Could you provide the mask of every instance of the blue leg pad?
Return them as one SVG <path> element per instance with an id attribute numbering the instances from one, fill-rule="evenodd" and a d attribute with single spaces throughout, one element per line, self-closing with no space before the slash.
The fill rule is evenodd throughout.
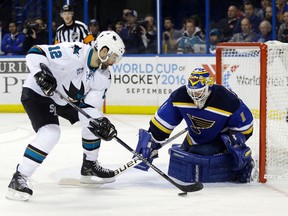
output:
<path id="1" fill-rule="evenodd" d="M 173 145 L 169 150 L 170 158 L 168 171 L 168 175 L 177 179 L 183 182 L 191 183 L 192 182 L 201 182 L 205 183 L 235 181 L 238 175 L 233 171 L 233 159 L 232 154 L 228 153 L 209 156 L 205 156 L 194 154 L 187 152 L 183 151 L 180 147 L 182 145 Z"/>

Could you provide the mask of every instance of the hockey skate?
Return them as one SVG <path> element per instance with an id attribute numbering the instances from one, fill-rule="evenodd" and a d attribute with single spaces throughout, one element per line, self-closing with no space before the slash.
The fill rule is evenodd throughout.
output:
<path id="1" fill-rule="evenodd" d="M 86 155 L 84 154 L 83 162 L 81 170 L 81 176 L 80 183 L 85 184 L 97 184 L 110 183 L 114 181 L 115 181 L 115 174 L 113 170 L 111 170 L 104 168 L 100 165 L 98 161 L 92 161 L 86 160 Z"/>
<path id="2" fill-rule="evenodd" d="M 22 201 L 27 201 L 32 196 L 33 192 L 29 187 L 27 183 L 27 178 L 21 174 L 18 170 L 18 165 L 16 171 L 13 175 L 12 179 L 9 184 L 8 187 L 8 192 L 6 196 L 7 199 Z"/>

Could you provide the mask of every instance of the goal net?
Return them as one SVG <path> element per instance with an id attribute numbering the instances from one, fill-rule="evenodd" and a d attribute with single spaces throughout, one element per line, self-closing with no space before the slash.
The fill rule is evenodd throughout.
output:
<path id="1" fill-rule="evenodd" d="M 218 43 L 216 51 L 216 82 L 234 91 L 252 111 L 254 118 L 254 131 L 252 137 L 247 141 L 247 145 L 252 149 L 252 156 L 256 162 L 256 166 L 259 172 L 259 181 L 264 183 L 267 179 L 280 178 L 288 178 L 288 125 L 287 121 L 288 101 L 288 44 L 283 43 L 276 41 L 270 41 L 265 43 Z"/>

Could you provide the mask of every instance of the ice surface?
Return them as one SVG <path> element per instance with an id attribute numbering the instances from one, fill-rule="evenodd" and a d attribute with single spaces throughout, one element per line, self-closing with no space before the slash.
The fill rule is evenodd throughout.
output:
<path id="1" fill-rule="evenodd" d="M 127 216 L 131 215 L 144 216 L 150 215 L 165 216 L 200 216 L 204 215 L 211 216 L 283 216 L 288 214 L 288 182 L 284 180 L 277 180 L 269 181 L 265 184 L 255 182 L 248 184 L 223 183 L 205 184 L 202 191 L 191 193 L 183 197 L 177 195 L 180 191 L 154 171 L 144 172 L 133 168 L 118 176 L 116 181 L 98 188 L 86 188 L 61 186 L 57 184 L 58 180 L 64 177 L 79 177 L 79 172 L 82 160 L 81 129 L 79 125 L 70 126 L 67 121 L 61 119 L 61 126 L 62 132 L 60 141 L 32 177 L 32 181 L 34 194 L 28 202 L 12 201 L 5 198 L 7 187 L 17 165 L 21 160 L 26 146 L 35 136 L 26 114 L 0 114 L 0 216 L 7 216 L 55 216 L 65 215 L 70 216 Z M 106 115 L 114 123 L 118 131 L 118 136 L 130 146 L 136 148 L 138 128 L 147 128 L 151 115 Z M 114 140 L 110 142 L 102 142 L 99 160 L 104 167 L 115 169 L 120 167 L 131 159 L 132 154 Z M 159 158 L 153 163 L 163 171 L 167 172 L 169 157 L 168 152 L 169 144 L 160 150 Z M 173 134 L 183 129 L 186 125 L 182 124 L 174 130 Z M 180 143 L 184 136 L 178 137 L 175 143 Z"/>

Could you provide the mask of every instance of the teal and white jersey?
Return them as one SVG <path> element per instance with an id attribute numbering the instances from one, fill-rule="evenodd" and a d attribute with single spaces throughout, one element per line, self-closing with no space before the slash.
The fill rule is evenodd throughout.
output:
<path id="1" fill-rule="evenodd" d="M 111 75 L 109 69 L 102 70 L 98 68 L 96 69 L 89 66 L 94 48 L 90 46 L 79 42 L 73 43 L 62 43 L 54 45 L 39 45 L 31 48 L 26 57 L 27 65 L 30 71 L 30 73 L 22 87 L 27 87 L 33 90 L 39 94 L 45 96 L 40 88 L 36 83 L 34 76 L 37 72 L 41 71 L 39 63 L 44 63 L 49 67 L 57 81 L 57 90 L 67 97 L 71 98 L 72 101 L 78 101 L 83 108 L 92 106 L 101 110 L 107 89 L 109 88 L 111 81 Z M 66 102 L 57 95 L 55 93 L 51 98 L 59 105 L 66 105 Z"/>

